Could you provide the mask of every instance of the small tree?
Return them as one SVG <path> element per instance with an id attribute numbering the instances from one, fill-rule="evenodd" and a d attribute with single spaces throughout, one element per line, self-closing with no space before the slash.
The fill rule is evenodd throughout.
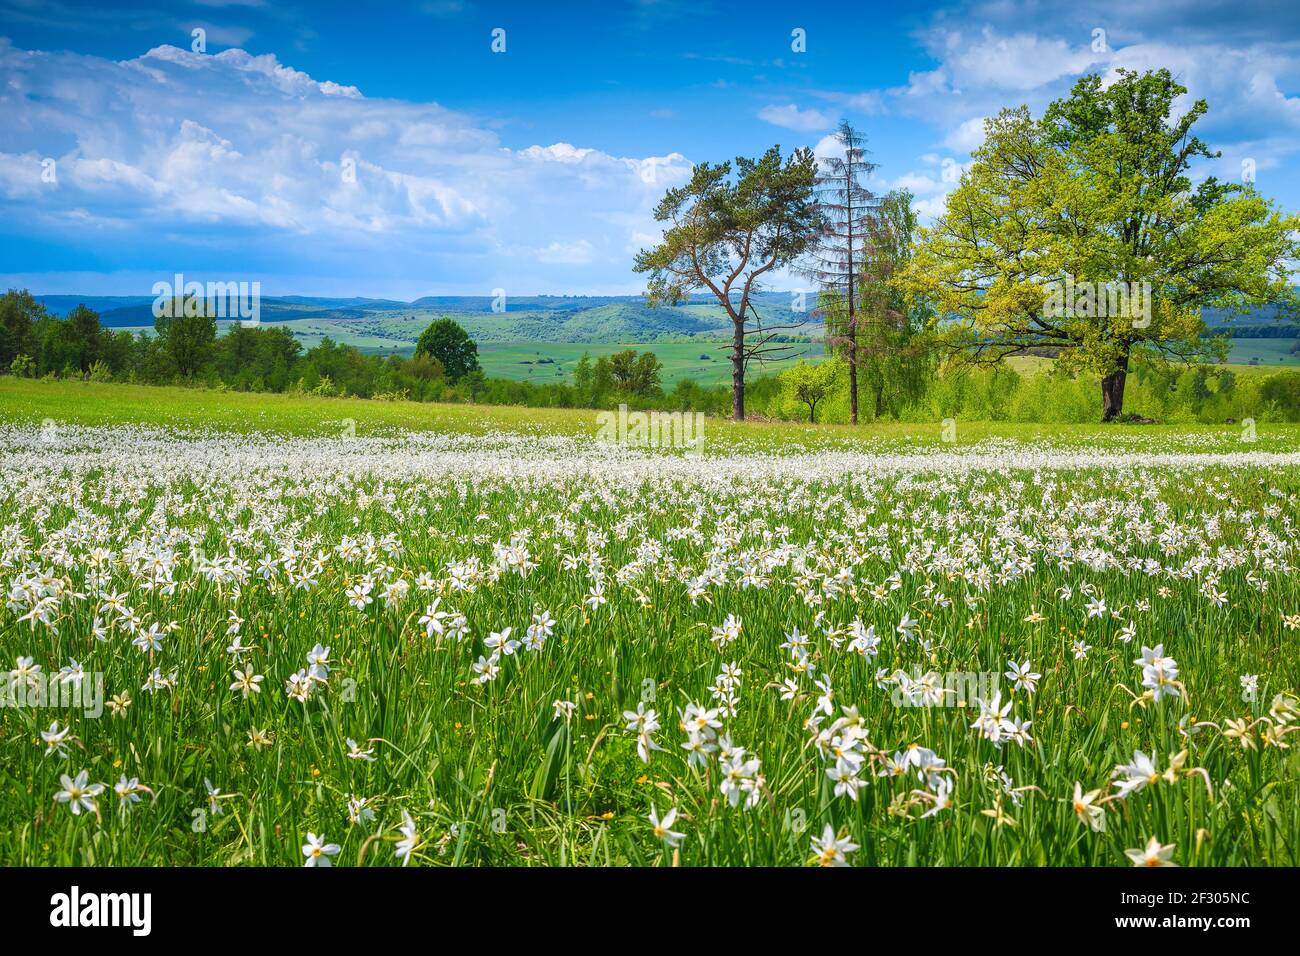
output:
<path id="1" fill-rule="evenodd" d="M 771 344 L 776 334 L 795 325 L 765 327 L 752 299 L 767 274 L 796 262 L 817 241 L 822 222 L 813 194 L 817 165 L 810 149 L 798 149 L 783 164 L 778 146 L 773 146 L 758 160 L 736 158 L 737 177 L 731 178 L 731 163 L 697 165 L 689 184 L 669 190 L 654 212 L 657 221 L 670 223 L 659 246 L 637 253 L 634 271 L 649 274 L 647 298 L 651 306 L 684 302 L 693 290 L 708 290 L 717 299 L 732 323 L 732 341 L 726 348 L 731 361 L 733 418 L 745 419 L 745 376 L 749 360 L 789 353 L 791 347 Z"/>
<path id="2" fill-rule="evenodd" d="M 28 378 L 36 376 L 37 365 L 35 361 L 25 354 L 18 354 L 13 360 L 10 367 L 10 371 L 14 376 Z"/>
<path id="3" fill-rule="evenodd" d="M 469 373 L 480 369 L 476 344 L 464 329 L 453 320 L 444 318 L 433 322 L 422 332 L 417 342 L 415 355 L 430 355 L 440 362 L 450 383 L 454 384 Z"/>
<path id="4" fill-rule="evenodd" d="M 9 289 L 0 299 L 0 367 L 9 366 L 18 355 L 32 356 L 38 351 L 38 341 L 35 330 L 35 324 L 46 317 L 46 310 L 27 290 Z"/>
<path id="5" fill-rule="evenodd" d="M 639 354 L 634 350 L 629 349 L 618 352 L 608 357 L 609 371 L 616 389 L 629 394 L 644 397 L 659 393 L 662 373 L 662 365 L 653 352 L 647 351 Z"/>
<path id="6" fill-rule="evenodd" d="M 781 381 L 789 400 L 808 406 L 810 424 L 815 422 L 816 407 L 833 393 L 843 365 L 837 359 L 814 364 L 801 360 L 781 374 Z"/>

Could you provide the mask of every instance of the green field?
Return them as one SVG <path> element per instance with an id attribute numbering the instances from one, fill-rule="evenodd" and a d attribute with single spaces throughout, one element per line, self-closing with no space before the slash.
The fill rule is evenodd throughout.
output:
<path id="1" fill-rule="evenodd" d="M 479 358 L 486 375 L 537 384 L 568 382 L 572 380 L 573 370 L 584 353 L 594 360 L 627 349 L 653 352 L 663 365 L 662 381 L 665 388 L 670 389 L 679 380 L 690 379 L 704 386 L 729 385 L 732 373 L 728 354 L 719 342 L 703 340 L 689 343 L 571 344 L 533 343 L 488 344 L 479 346 Z M 813 361 L 820 361 L 824 353 L 820 343 L 794 343 L 787 357 L 780 361 L 772 361 L 763 366 L 754 365 L 755 372 L 776 372 L 801 358 Z"/>
<path id="2" fill-rule="evenodd" d="M 46 420 L 84 426 L 136 425 L 189 431 L 208 430 L 237 434 L 258 433 L 320 438 L 337 436 L 350 422 L 362 436 L 388 436 L 410 432 L 481 435 L 495 432 L 592 438 L 599 432 L 598 410 L 428 403 L 254 393 L 173 386 L 168 387 L 75 381 L 43 381 L 0 376 L 0 421 L 38 426 Z M 1300 449 L 1300 424 L 1258 424 L 1254 443 L 1244 446 L 1239 425 L 1152 425 L 1048 424 L 975 421 L 957 423 L 948 443 L 943 422 L 879 422 L 855 428 L 847 425 L 752 421 L 741 422 L 710 417 L 706 421 L 710 448 L 743 453 L 794 452 L 825 450 L 932 450 L 992 441 L 1066 448 L 1170 448 L 1181 451 L 1227 452 L 1244 449 L 1284 453 Z"/>
<path id="3" fill-rule="evenodd" d="M 584 353 L 595 359 L 628 349 L 653 352 L 663 364 L 663 384 L 670 389 L 680 379 L 692 379 L 707 387 L 731 382 L 729 358 L 720 338 L 703 337 L 689 341 L 640 341 L 560 342 L 541 340 L 479 341 L 479 359 L 486 375 L 511 380 L 542 384 L 571 382 L 573 369 Z M 262 323 L 265 327 L 281 326 L 290 330 L 306 351 L 327 338 L 371 354 L 412 355 L 420 332 L 437 316 L 423 316 L 417 319 L 386 318 L 382 323 L 357 320 L 302 320 Z M 776 372 L 801 358 L 819 362 L 823 356 L 821 343 L 792 343 L 790 352 L 780 359 L 753 366 L 757 372 Z M 141 327 L 128 330 L 149 334 L 151 330 Z M 231 323 L 218 322 L 223 328 Z"/>
<path id="4" fill-rule="evenodd" d="M 525 318 L 509 312 L 508 318 L 469 312 L 453 316 L 477 339 L 481 364 L 486 375 L 537 384 L 571 382 L 574 367 L 585 352 L 594 359 L 626 349 L 654 352 L 664 365 L 663 380 L 666 389 L 683 379 L 692 379 L 708 387 L 730 383 L 731 372 L 720 326 L 693 339 L 605 339 L 601 336 L 624 327 L 601 325 L 593 309 L 582 313 L 588 325 L 565 326 L 552 315 L 538 314 Z M 262 323 L 267 326 L 282 326 L 290 330 L 305 349 L 313 348 L 326 337 L 372 354 L 412 355 L 420 332 L 447 310 L 428 310 L 397 314 L 377 313 L 368 318 L 325 318 Z M 1300 356 L 1290 354 L 1294 339 L 1232 339 L 1228 364 L 1263 368 L 1300 367 Z M 757 373 L 776 372 L 801 358 L 816 362 L 825 357 L 821 342 L 793 343 L 790 352 L 780 360 L 754 367 Z M 1010 364 L 1022 371 L 1047 366 L 1045 360 L 1017 359 Z M 812 324 L 799 331 L 808 335 L 820 335 L 820 328 Z M 706 306 L 687 306 L 682 311 L 709 312 Z M 626 331 L 645 331 L 644 327 L 626 322 Z M 578 336 L 570 342 L 555 339 L 563 333 Z M 150 333 L 147 327 L 132 327 L 129 331 Z"/>
<path id="5" fill-rule="evenodd" d="M 1231 348 L 1228 358 L 1229 364 L 1249 364 L 1253 362 L 1265 366 L 1300 367 L 1300 355 L 1292 354 L 1291 350 L 1295 344 L 1295 339 L 1243 338 L 1233 338 L 1231 342 Z"/>
<path id="6" fill-rule="evenodd" d="M 596 413 L 305 398 L 0 377 L 0 554 L 8 603 L 0 614 L 0 655 L 13 663 L 0 716 L 0 864 L 359 866 L 444 865 L 970 865 L 1300 865 L 1300 674 L 1296 507 L 1300 496 L 1300 428 L 1263 426 L 1252 442 L 1238 428 L 958 425 L 950 443 L 939 424 L 868 428 L 705 422 L 703 454 L 594 440 Z"/>

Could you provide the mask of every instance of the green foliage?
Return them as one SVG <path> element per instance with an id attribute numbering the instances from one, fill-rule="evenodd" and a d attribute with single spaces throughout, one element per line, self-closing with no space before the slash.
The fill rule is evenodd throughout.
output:
<path id="1" fill-rule="evenodd" d="M 18 355 L 30 356 L 36 353 L 38 342 L 35 331 L 36 323 L 46 318 L 46 312 L 43 306 L 35 301 L 29 291 L 10 289 L 0 300 L 0 367 L 10 366 Z"/>
<path id="2" fill-rule="evenodd" d="M 614 389 L 625 394 L 640 397 L 647 397 L 661 393 L 660 383 L 662 370 L 662 365 L 652 352 L 647 351 L 638 356 L 635 350 L 628 349 L 598 360 L 596 374 L 597 380 L 602 380 L 601 363 L 606 363 L 610 380 Z"/>
<path id="3" fill-rule="evenodd" d="M 871 239 L 859 278 L 858 303 L 855 319 L 855 349 L 859 387 L 866 393 L 873 418 L 878 419 L 887 414 L 896 418 L 923 396 L 936 371 L 931 339 L 934 312 L 924 300 L 907 297 L 894 280 L 910 259 L 917 222 L 912 194 L 903 189 L 884 196 L 870 221 Z M 825 315 L 828 342 L 837 343 L 837 354 L 848 355 L 847 309 L 843 296 L 835 291 L 823 291 L 819 306 Z"/>
<path id="4" fill-rule="evenodd" d="M 1259 389 L 1261 399 L 1274 409 L 1281 420 L 1291 422 L 1300 421 L 1300 371 L 1288 370 L 1273 375 L 1261 382 Z"/>
<path id="5" fill-rule="evenodd" d="M 834 359 L 823 363 L 811 364 L 801 360 L 780 375 L 786 405 L 806 406 L 810 423 L 815 423 L 817 406 L 833 393 L 838 382 L 845 377 L 846 366 L 842 360 Z"/>
<path id="6" fill-rule="evenodd" d="M 477 369 L 451 384 L 439 360 L 425 353 L 411 357 L 367 355 L 327 338 L 307 351 L 283 326 L 234 326 L 212 343 L 207 362 L 188 377 L 181 374 L 163 337 L 99 328 L 90 309 L 75 323 L 47 315 L 22 292 L 0 297 L 0 316 L 24 310 L 40 314 L 32 329 L 35 356 L 15 355 L 9 369 L 14 376 L 84 378 L 161 385 L 180 381 L 247 392 L 371 398 L 563 408 L 610 408 L 622 402 L 644 410 L 695 411 L 720 416 L 732 413 L 732 389 L 683 378 L 665 393 L 659 382 L 660 359 L 651 352 L 630 350 L 594 361 L 586 354 L 577 362 L 572 382 L 532 383 L 489 378 Z M 1099 380 L 1094 372 L 985 370 L 951 367 L 936 377 L 926 369 L 924 388 L 887 390 L 883 413 L 900 421 L 933 422 L 949 416 L 974 421 L 1082 423 L 1095 419 L 1095 394 Z M 1219 365 L 1186 366 L 1148 361 L 1138 352 L 1127 398 L 1134 412 L 1160 421 L 1219 423 L 1247 418 L 1268 422 L 1300 420 L 1300 400 L 1293 385 L 1300 373 L 1285 371 L 1271 375 Z M 777 371 L 749 379 L 746 392 L 753 413 L 769 418 L 808 421 L 811 405 L 792 396 L 790 381 L 817 368 L 809 363 L 787 376 Z M 818 423 L 842 423 L 850 419 L 846 376 L 841 373 L 823 372 L 832 383 L 814 405 Z M 899 367 L 899 377 L 916 371 Z"/>
<path id="7" fill-rule="evenodd" d="M 101 360 L 97 360 L 89 368 L 87 374 L 87 380 L 94 382 L 107 382 L 112 380 L 112 372 L 108 364 Z"/>
<path id="8" fill-rule="evenodd" d="M 37 365 L 35 361 L 25 354 L 18 354 L 12 361 L 10 370 L 13 375 L 20 377 L 33 377 L 36 373 Z"/>
<path id="9" fill-rule="evenodd" d="M 451 319 L 441 319 L 430 324 L 420 336 L 416 346 L 416 356 L 431 356 L 440 363 L 449 381 L 454 384 L 469 373 L 480 369 L 476 344 L 461 326 Z"/>
<path id="10" fill-rule="evenodd" d="M 212 356 L 217 336 L 216 318 L 210 313 L 209 304 L 195 295 L 184 299 L 171 300 L 169 309 L 155 318 L 155 330 L 163 349 L 182 378 L 193 378 L 206 366 Z"/>
<path id="11" fill-rule="evenodd" d="M 280 391 L 288 386 L 302 348 L 288 330 L 282 327 L 247 326 L 237 324 L 217 341 L 212 361 L 220 379 L 232 387 L 253 391 Z"/>
<path id="12" fill-rule="evenodd" d="M 1108 417 L 1121 411 L 1130 358 L 1141 348 L 1150 359 L 1213 357 L 1225 347 L 1215 339 L 1202 339 L 1201 306 L 1240 310 L 1259 304 L 1295 300 L 1289 279 L 1300 246 L 1295 237 L 1300 218 L 1283 215 L 1249 185 L 1223 184 L 1211 176 L 1194 187 L 1187 173 L 1193 160 L 1215 156 L 1191 131 L 1208 108 L 1202 99 L 1179 111 L 1175 103 L 1187 92 L 1166 69 L 1140 74 L 1120 69 L 1117 81 L 1105 87 L 1097 74 L 1080 79 L 1068 98 L 1052 103 L 1038 121 L 1023 107 L 1005 110 L 986 123 L 986 139 L 934 228 L 920 231 L 919 248 L 899 284 L 911 294 L 933 303 L 948 317 L 947 345 L 969 361 L 995 361 L 1031 347 L 1050 347 L 1068 369 L 1094 372 L 1110 385 L 1102 393 Z M 1150 285 L 1150 315 L 1106 314 L 1094 305 L 1054 311 L 1052 294 L 1066 283 Z"/>
<path id="13" fill-rule="evenodd" d="M 733 323 L 729 354 L 733 371 L 733 415 L 738 421 L 745 417 L 745 373 L 748 361 L 769 351 L 770 332 L 765 332 L 752 300 L 766 274 L 794 263 L 818 242 L 823 220 L 813 193 L 817 165 L 811 149 L 797 149 L 782 163 L 779 146 L 774 146 L 757 160 L 737 157 L 735 178 L 731 177 L 731 163 L 697 165 L 688 184 L 670 189 L 655 210 L 656 220 L 668 224 L 659 246 L 638 252 L 633 270 L 648 274 L 647 299 L 652 304 L 680 304 L 695 290 L 711 292 Z"/>

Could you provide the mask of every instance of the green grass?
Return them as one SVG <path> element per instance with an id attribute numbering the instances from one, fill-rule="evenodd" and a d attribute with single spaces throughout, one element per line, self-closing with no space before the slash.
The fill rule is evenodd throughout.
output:
<path id="1" fill-rule="evenodd" d="M 1300 355 L 1291 354 L 1291 350 L 1295 344 L 1295 339 L 1247 338 L 1233 338 L 1231 342 L 1231 347 L 1228 357 L 1228 363 L 1235 365 L 1248 364 L 1255 360 L 1260 366 L 1300 368 Z"/>
<path id="2" fill-rule="evenodd" d="M 618 342 L 573 343 L 530 340 L 478 343 L 480 364 L 488 376 L 537 384 L 572 383 L 574 369 L 584 353 L 593 360 L 628 349 L 653 352 L 663 365 L 662 384 L 669 390 L 681 379 L 691 379 L 706 387 L 731 383 L 730 361 L 719 339 L 702 338 L 690 341 Z M 263 321 L 265 327 L 282 326 L 292 331 L 304 350 L 317 346 L 326 337 L 370 354 L 411 356 L 414 352 L 416 340 L 427 323 L 426 316 L 415 320 L 393 318 L 377 321 L 343 320 L 298 320 L 279 323 Z M 825 358 L 819 343 L 793 343 L 787 357 L 754 368 L 759 375 L 778 372 L 801 358 L 816 362 Z M 129 329 L 133 332 L 152 332 L 146 329 Z"/>
<path id="3" fill-rule="evenodd" d="M 0 375 L 0 419 L 37 425 L 46 419 L 80 425 L 135 425 L 318 437 L 335 437 L 351 424 L 359 435 L 389 434 L 398 429 L 479 435 L 493 431 L 594 437 L 599 430 L 598 410 L 529 408 L 517 406 L 426 403 L 252 393 L 183 387 L 20 379 Z M 1300 425 L 1258 424 L 1256 443 L 1244 446 L 1239 425 L 1151 425 L 1051 424 L 996 422 L 956 422 L 951 434 L 953 445 L 963 446 L 991 439 L 1062 446 L 1129 447 L 1145 445 L 1221 451 L 1243 450 L 1290 451 L 1300 448 Z M 708 448 L 719 451 L 784 452 L 823 448 L 944 448 L 944 423 L 884 422 L 859 426 L 749 421 L 739 424 L 728 419 L 707 418 Z"/>
<path id="4" fill-rule="evenodd" d="M 950 449 L 935 426 L 820 427 L 709 424 L 707 456 L 698 461 L 595 446 L 593 413 L 333 400 L 0 378 L 0 551 L 9 606 L 0 611 L 0 658 L 31 658 L 48 674 L 77 662 L 130 704 L 95 717 L 70 708 L 0 707 L 0 864 L 299 865 L 309 831 L 339 845 L 335 865 L 392 866 L 406 813 L 420 835 L 413 865 L 805 865 L 824 826 L 853 840 L 856 865 L 1129 865 L 1124 852 L 1157 837 L 1182 865 L 1300 864 L 1300 748 L 1280 749 L 1300 682 L 1300 657 L 1285 615 L 1300 615 L 1300 580 L 1294 574 L 1300 460 L 1295 455 L 1206 459 L 1199 454 L 1295 450 L 1297 429 L 1271 429 L 1245 447 L 1234 429 L 961 426 Z M 1032 743 L 995 745 L 971 728 L 979 708 L 904 706 L 879 673 L 999 673 L 1026 660 L 1040 676 L 1032 693 L 1001 677 L 1001 700 L 1031 726 Z M 754 805 L 730 805 L 719 754 L 688 764 L 679 712 L 692 702 L 719 707 L 723 734 L 746 751 Z M 825 676 L 834 688 L 821 726 L 848 715 L 865 729 L 858 800 L 836 795 L 811 727 Z M 1105 806 L 1105 832 L 1083 826 L 1070 806 L 1074 785 L 1113 794 L 1112 773 L 1139 751 L 1182 767 Z M 475 680 L 488 636 L 509 626 L 518 640 L 541 610 L 556 621 L 542 648 L 502 656 L 494 680 Z M 1178 663 L 1176 693 L 1138 703 L 1141 648 L 1158 645 Z M 1010 453 L 1041 449 L 1110 451 L 1106 459 L 1037 472 Z M 316 643 L 329 647 L 327 679 L 299 703 L 285 689 Z M 62 774 L 109 785 L 80 816 L 54 800 Z M 419 619 L 433 601 L 467 619 L 468 636 L 428 634 Z M 640 706 L 658 713 L 647 763 L 623 714 Z M 675 807 L 682 841 L 674 851 L 655 838 L 646 816 Z M 888 768 L 916 747 L 945 761 L 932 778 Z M 150 789 L 123 812 L 111 787 L 124 776 Z M 850 648 L 855 619 L 875 629 L 874 657 Z M 717 700 L 711 689 L 727 664 L 740 669 L 739 685 Z M 52 720 L 68 733 L 65 759 L 41 741 Z M 140 650 L 131 639 L 154 624 L 168 631 L 159 648 Z M 232 692 L 236 670 L 264 676 L 259 694 Z M 796 628 L 809 639 L 803 664 L 780 646 Z M 928 819 L 942 780 L 954 785 L 950 805 Z M 349 797 L 366 797 L 374 818 L 349 819 Z M 726 644 L 714 632 L 731 614 L 744 623 Z M 1168 461 L 1134 465 L 1126 451 L 1169 453 Z M 247 650 L 237 661 L 227 651 L 233 621 Z M 1243 748 L 1228 721 L 1245 719 L 1253 749 Z M 348 600 L 367 581 L 372 602 L 358 610 Z M 145 691 L 152 668 L 176 686 Z M 1242 698 L 1244 674 L 1256 675 L 1259 693 Z M 410 592 L 383 600 L 384 589 L 400 580 Z M 375 760 L 350 758 L 349 737 Z M 556 716 L 554 701 L 573 702 L 571 717 Z M 606 603 L 589 601 L 599 577 Z"/>
<path id="5" fill-rule="evenodd" d="M 574 369 L 584 353 L 594 360 L 626 349 L 654 352 L 663 364 L 663 384 L 667 389 L 686 378 L 705 386 L 727 385 L 732 377 L 720 330 L 689 340 L 671 336 L 660 340 L 610 339 L 591 329 L 592 341 L 579 329 L 573 341 L 558 341 L 551 337 L 561 333 L 550 327 L 561 320 L 548 313 L 503 314 L 457 313 L 454 317 L 465 325 L 477 340 L 481 365 L 488 376 L 538 384 L 571 383 Z M 420 333 L 446 310 L 416 310 L 411 313 L 375 312 L 364 318 L 332 318 L 262 321 L 265 326 L 281 326 L 291 331 L 304 350 L 314 348 L 326 337 L 370 354 L 411 356 Z M 1233 339 L 1227 361 L 1238 374 L 1264 374 L 1282 368 L 1300 368 L 1300 356 L 1290 354 L 1294 339 Z M 821 341 L 791 344 L 791 351 L 782 359 L 754 369 L 757 374 L 777 373 L 801 358 L 817 363 L 826 357 Z M 1034 357 L 1015 357 L 1007 364 L 1023 376 L 1037 374 L 1050 369 L 1051 360 Z M 685 314 L 716 319 L 710 306 L 696 305 L 684 307 Z M 581 313 L 595 323 L 601 310 L 591 309 Z M 810 326 L 799 330 L 802 334 L 820 335 L 820 329 Z M 130 332 L 152 334 L 152 328 L 128 328 Z M 220 321 L 222 331 L 231 323 Z"/>
<path id="6" fill-rule="evenodd" d="M 562 344 L 527 342 L 479 345 L 479 358 L 486 375 L 537 384 L 572 382 L 574 370 L 583 354 L 589 355 L 592 361 L 628 349 L 653 352 L 663 365 L 662 380 L 665 389 L 671 389 L 679 380 L 688 379 L 707 387 L 730 384 L 731 368 L 727 353 L 720 348 L 721 342 L 702 340 L 683 343 Z M 763 372 L 779 371 L 801 358 L 819 362 L 824 357 L 820 343 L 793 343 L 788 359 L 768 363 Z"/>

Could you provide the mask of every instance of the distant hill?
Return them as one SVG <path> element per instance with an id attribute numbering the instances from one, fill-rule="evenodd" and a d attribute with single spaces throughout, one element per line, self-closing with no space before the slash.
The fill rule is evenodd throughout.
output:
<path id="1" fill-rule="evenodd" d="M 154 300 L 154 296 L 94 296 L 72 295 L 34 295 L 35 300 L 43 305 L 51 315 L 65 316 L 79 305 L 83 304 L 100 314 L 102 324 L 108 324 L 103 321 L 105 313 L 119 309 L 142 306 L 148 311 Z"/>
<path id="2" fill-rule="evenodd" d="M 395 300 L 298 296 L 263 296 L 260 301 L 262 323 L 285 323 L 306 342 L 328 335 L 340 341 L 355 341 L 360 347 L 391 348 L 413 343 L 423 327 L 438 317 L 450 317 L 461 323 L 476 340 L 487 343 L 530 342 L 608 343 L 713 338 L 727 334 L 730 327 L 724 311 L 711 296 L 697 296 L 679 306 L 650 308 L 642 296 L 507 296 L 503 311 L 494 296 L 428 296 L 408 303 Z M 82 303 L 99 312 L 101 324 L 111 328 L 147 328 L 153 326 L 153 296 L 115 296 L 40 295 L 34 297 L 53 314 L 63 316 Z M 766 325 L 800 326 L 786 331 L 806 335 L 820 333 L 820 320 L 811 314 L 816 298 L 810 296 L 805 313 L 793 312 L 791 293 L 760 292 L 753 300 Z M 225 313 L 233 317 L 236 313 L 231 302 Z"/>
<path id="3" fill-rule="evenodd" d="M 509 345 L 519 343 L 580 344 L 655 343 L 724 339 L 731 333 L 728 317 L 711 295 L 695 295 L 679 306 L 650 308 L 642 296 L 594 296 L 572 295 L 507 296 L 503 311 L 494 296 L 426 296 L 412 302 L 358 297 L 262 296 L 261 322 L 286 327 L 308 348 L 326 336 L 369 352 L 410 353 L 422 329 L 437 318 L 455 319 L 481 345 Z M 99 313 L 102 325 L 112 328 L 152 328 L 152 296 L 105 296 L 39 295 L 35 297 L 53 314 L 65 315 L 82 302 Z M 1291 317 L 1272 305 L 1235 318 L 1225 310 L 1204 310 L 1211 330 L 1227 330 L 1237 338 L 1293 339 L 1300 331 Z M 803 312 L 794 312 L 791 292 L 763 292 L 754 297 L 754 305 L 767 327 L 786 326 L 784 333 L 806 338 L 821 339 L 822 322 L 815 312 L 816 295 L 809 295 Z M 225 314 L 234 318 L 237 310 L 228 307 Z"/>
<path id="4" fill-rule="evenodd" d="M 1228 310 L 1209 308 L 1202 310 L 1202 316 L 1209 327 L 1215 329 L 1230 329 L 1241 326 L 1277 324 L 1282 325 L 1300 323 L 1300 314 L 1295 311 L 1287 311 L 1276 305 L 1267 305 L 1252 309 L 1243 315 L 1236 315 Z"/>

